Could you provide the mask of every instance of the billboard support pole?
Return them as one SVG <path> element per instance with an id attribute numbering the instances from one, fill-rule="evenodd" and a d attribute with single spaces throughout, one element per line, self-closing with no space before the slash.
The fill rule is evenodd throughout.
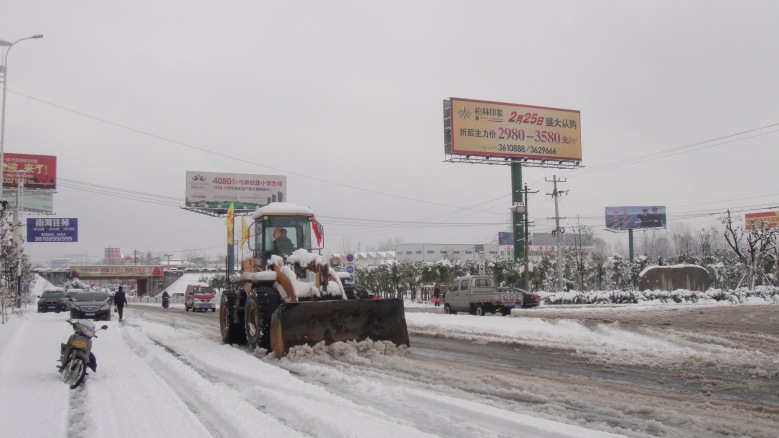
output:
<path id="1" fill-rule="evenodd" d="M 634 243 L 633 228 L 628 228 L 629 246 L 629 259 L 630 263 L 632 263 L 634 258 Z"/>
<path id="2" fill-rule="evenodd" d="M 512 230 L 514 234 L 514 261 L 524 260 L 525 248 L 525 240 L 526 238 L 524 230 L 524 215 L 513 210 L 512 217 Z M 512 205 L 523 204 L 522 181 L 522 167 L 521 162 L 517 159 L 512 159 L 511 166 L 512 198 Z"/>

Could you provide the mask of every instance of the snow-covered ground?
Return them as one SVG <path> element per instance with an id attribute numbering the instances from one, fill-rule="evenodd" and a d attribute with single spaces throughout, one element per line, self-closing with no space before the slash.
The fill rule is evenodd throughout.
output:
<path id="1" fill-rule="evenodd" d="M 407 367 L 414 350 L 368 342 L 319 348 L 298 347 L 282 360 L 219 342 L 215 313 L 187 314 L 173 323 L 165 323 L 170 315 L 146 314 L 141 304 L 130 304 L 124 322 L 108 321 L 109 330 L 99 333 L 93 348 L 99 365 L 80 388 L 71 391 L 60 381 L 56 368 L 60 345 L 71 332 L 65 314 L 36 314 L 31 307 L 0 327 L 0 430 L 3 437 L 97 436 L 136 437 L 247 437 L 251 436 L 308 437 L 405 437 L 428 436 L 467 437 L 591 437 L 612 436 L 608 425 L 596 430 L 507 409 L 487 396 L 440 390 L 436 385 L 404 380 L 381 370 Z M 531 316 L 533 311 L 522 310 L 521 318 L 479 317 L 426 313 L 424 304 L 406 312 L 410 332 L 431 334 L 478 343 L 498 343 L 521 339 L 548 345 L 576 345 L 580 356 L 617 365 L 623 363 L 674 366 L 693 360 L 737 366 L 742 363 L 769 374 L 776 372 L 779 357 L 733 346 L 729 348 L 699 348 L 691 342 L 674 336 L 644 335 L 611 327 L 589 329 L 574 321 L 551 322 Z M 641 306 L 614 306 L 603 312 L 612 313 L 621 309 L 640 310 Z M 662 427 L 646 434 L 664 436 Z M 446 412 L 446 422 L 432 412 Z M 564 311 L 576 314 L 580 307 Z"/>

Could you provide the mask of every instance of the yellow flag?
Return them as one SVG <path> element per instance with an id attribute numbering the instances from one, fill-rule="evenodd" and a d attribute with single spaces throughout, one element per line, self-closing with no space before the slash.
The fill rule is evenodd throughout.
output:
<path id="1" fill-rule="evenodd" d="M 227 244 L 234 244 L 233 226 L 234 228 L 234 203 L 231 204 L 227 212 L 227 216 L 225 222 L 227 229 Z"/>
<path id="2" fill-rule="evenodd" d="M 239 247 L 240 251 L 243 251 L 244 245 L 248 240 L 249 238 L 249 228 L 245 220 L 245 216 L 242 216 L 242 235 Z"/>

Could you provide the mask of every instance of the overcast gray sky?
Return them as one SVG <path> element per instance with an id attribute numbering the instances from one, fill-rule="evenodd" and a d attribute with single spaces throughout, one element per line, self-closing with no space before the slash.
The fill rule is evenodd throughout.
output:
<path id="1" fill-rule="evenodd" d="M 363 250 L 389 238 L 409 243 L 495 243 L 498 231 L 508 231 L 511 184 L 510 167 L 444 163 L 442 99 L 455 97 L 580 110 L 584 168 L 575 171 L 529 168 L 522 173 L 531 190 L 539 190 L 528 202 L 536 233 L 553 229 L 554 204 L 550 199 L 552 174 L 566 179 L 560 213 L 566 226 L 578 217 L 605 239 L 628 239 L 603 231 L 606 205 L 667 205 L 669 223 L 697 228 L 718 225 L 719 212 L 779 209 L 779 83 L 779 2 L 771 1 L 301 1 L 297 2 L 180 0 L 117 2 L 0 0 L 0 39 L 12 41 L 41 32 L 45 38 L 20 42 L 9 54 L 5 152 L 58 156 L 58 187 L 54 202 L 57 217 L 79 218 L 79 243 L 26 244 L 35 262 L 76 254 L 98 261 L 108 246 L 154 254 L 196 252 L 213 257 L 224 254 L 224 220 L 183 211 L 186 170 L 287 175 L 289 201 L 313 208 L 325 228 L 326 249 L 339 253 L 345 238 Z"/>

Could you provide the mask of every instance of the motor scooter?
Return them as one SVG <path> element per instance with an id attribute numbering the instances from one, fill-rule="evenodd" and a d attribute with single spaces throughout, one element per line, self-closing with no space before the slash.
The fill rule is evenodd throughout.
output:
<path id="1" fill-rule="evenodd" d="M 164 309 L 168 309 L 169 307 L 169 297 L 165 296 L 163 296 L 162 299 L 162 306 Z"/>
<path id="2" fill-rule="evenodd" d="M 61 343 L 61 356 L 59 360 L 62 363 L 58 366 L 62 381 L 69 385 L 70 389 L 74 389 L 82 383 L 86 375 L 87 366 L 96 373 L 97 363 L 96 358 L 91 351 L 92 345 L 92 338 L 97 338 L 96 332 L 102 330 L 107 330 L 109 326 L 105 325 L 96 330 L 94 324 L 91 320 L 66 320 L 72 327 L 74 332 L 69 338 L 67 343 Z"/>

